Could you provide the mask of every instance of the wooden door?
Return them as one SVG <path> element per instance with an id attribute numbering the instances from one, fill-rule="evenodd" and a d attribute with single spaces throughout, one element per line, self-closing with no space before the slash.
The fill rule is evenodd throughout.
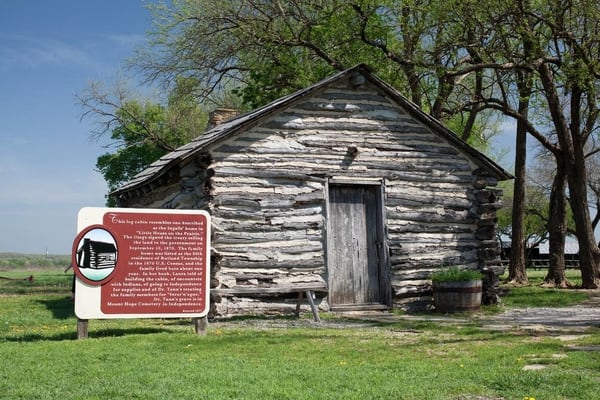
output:
<path id="1" fill-rule="evenodd" d="M 387 304 L 387 275 L 384 269 L 384 258 L 382 254 L 383 235 L 381 187 L 373 185 L 336 185 L 329 185 L 328 261 L 329 283 L 329 301 L 332 308 L 373 308 Z"/>

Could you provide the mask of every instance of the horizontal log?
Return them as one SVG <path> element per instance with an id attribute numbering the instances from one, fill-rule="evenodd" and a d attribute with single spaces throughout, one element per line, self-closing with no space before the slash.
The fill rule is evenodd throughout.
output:
<path id="1" fill-rule="evenodd" d="M 217 175 L 212 178 L 212 183 L 221 186 L 243 187 L 247 186 L 252 187 L 265 187 L 275 189 L 289 188 L 291 194 L 298 190 L 302 190 L 304 192 L 311 192 L 316 190 L 320 190 L 324 187 L 323 183 L 311 180 L 299 179 L 282 175 L 277 178 L 273 177 L 267 177 L 261 178 L 237 175 L 238 174 L 226 174 L 219 170 Z"/>
<path id="2" fill-rule="evenodd" d="M 370 141 L 365 137 L 366 133 L 362 132 L 359 137 L 352 137 L 341 132 L 341 136 L 333 136 L 329 138 L 321 134 L 316 134 L 313 139 L 305 137 L 287 142 L 280 141 L 282 147 L 275 147 L 272 142 L 265 141 L 256 145 L 246 146 L 222 146 L 213 152 L 217 162 L 216 166 L 220 168 L 231 165 L 222 163 L 234 161 L 243 169 L 244 165 L 259 164 L 266 161 L 304 161 L 313 159 L 318 162 L 329 162 L 339 160 L 347 155 L 348 147 L 353 146 L 359 149 L 355 160 L 361 162 L 388 159 L 386 163 L 407 164 L 418 162 L 429 165 L 434 164 L 452 165 L 462 169 L 466 168 L 472 171 L 467 160 L 456 156 L 457 151 L 452 147 L 444 145 L 434 146 L 423 140 L 400 147 L 391 145 L 398 139 L 391 137 L 389 141 L 383 140 L 379 136 Z M 282 169 L 282 165 L 274 164 L 275 168 Z M 375 136 L 380 132 L 374 132 Z M 292 145 L 296 149 L 290 149 Z"/>
<path id="3" fill-rule="evenodd" d="M 459 210 L 468 210 L 473 204 L 465 197 L 455 197 L 439 196 L 430 193 L 404 192 L 388 190 L 390 191 L 386 191 L 386 205 L 389 207 L 413 206 L 410 208 L 415 208 L 415 206 L 422 207 L 425 205 L 434 205 Z"/>
<path id="4" fill-rule="evenodd" d="M 428 290 L 431 290 L 431 283 L 426 283 L 420 284 L 416 283 L 412 284 L 407 282 L 403 282 L 400 284 L 392 284 L 395 296 L 403 297 L 402 296 L 418 294 L 422 294 Z"/>
<path id="5" fill-rule="evenodd" d="M 393 163 L 383 169 L 370 169 L 362 168 L 360 171 L 361 177 L 386 178 L 386 184 L 390 184 L 396 181 L 400 184 L 403 182 L 419 182 L 468 184 L 472 179 L 471 171 L 453 172 L 449 175 L 448 171 L 441 170 L 405 171 L 398 167 L 397 163 Z M 323 165 L 308 164 L 277 169 L 276 173 L 281 175 L 297 173 L 298 170 L 306 171 L 306 176 L 311 176 L 314 180 L 318 182 L 334 170 L 336 175 L 352 177 L 356 176 L 356 168 L 348 169 L 341 168 L 341 161 L 338 161 L 331 166 Z M 233 176 L 237 173 L 243 174 L 245 171 L 258 174 L 265 173 L 269 175 L 275 173 L 272 164 L 259 164 L 247 165 L 248 168 L 239 168 L 239 163 L 230 163 L 226 168 Z M 238 169 L 235 173 L 230 171 Z"/>
<path id="6" fill-rule="evenodd" d="M 394 209 L 386 209 L 386 216 L 390 221 L 394 220 L 405 221 L 438 223 L 459 224 L 473 224 L 479 221 L 475 217 L 469 216 L 467 211 L 448 210 L 436 211 L 432 210 L 414 211 L 397 211 Z"/>
<path id="7" fill-rule="evenodd" d="M 227 234 L 218 234 L 213 240 L 213 244 L 217 243 L 221 245 L 233 244 L 258 243 L 288 242 L 300 240 L 309 242 L 322 243 L 323 234 L 317 230 L 286 230 L 282 231 L 280 227 L 271 227 L 274 229 L 266 230 L 262 229 L 262 231 L 254 230 L 231 232 L 227 232 Z"/>
<path id="8" fill-rule="evenodd" d="M 252 176 L 258 178 L 270 179 L 269 178 L 296 180 L 303 182 L 319 182 L 323 185 L 326 180 L 324 178 L 303 173 L 301 173 L 297 170 L 281 169 L 276 166 L 272 166 L 268 169 L 254 168 L 244 168 L 240 166 L 230 166 L 230 167 L 219 165 L 218 168 L 218 172 L 219 176 Z"/>
<path id="9" fill-rule="evenodd" d="M 267 257 L 275 259 L 279 258 L 286 258 L 292 255 L 304 255 L 303 260 L 323 251 L 323 244 L 320 242 L 289 245 L 277 245 L 276 242 L 261 242 L 261 246 L 256 245 L 257 241 L 254 242 L 242 243 L 235 245 L 228 245 L 220 242 L 219 249 L 220 253 L 223 254 L 237 252 L 252 252 L 257 255 L 263 255 Z"/>
<path id="10" fill-rule="evenodd" d="M 386 145 L 393 145 L 399 142 L 397 133 L 392 131 L 385 132 L 381 132 L 375 129 L 370 129 L 359 132 L 351 130 L 340 129 L 337 131 L 326 131 L 306 129 L 301 132 L 293 131 L 292 137 L 300 144 L 315 151 L 322 151 L 321 149 L 337 147 L 345 147 L 352 145 L 382 151 L 395 150 L 391 147 L 386 147 Z M 403 133 L 401 141 L 405 147 L 396 149 L 405 150 L 414 149 L 416 153 L 420 150 L 428 151 L 427 146 L 431 147 L 450 148 L 446 144 L 439 142 L 435 144 L 430 143 L 422 134 L 412 133 Z M 444 154 L 443 150 L 440 154 Z"/>
<path id="11" fill-rule="evenodd" d="M 322 219 L 315 219 L 310 221 L 306 220 L 298 221 L 288 221 L 278 225 L 266 223 L 249 225 L 243 223 L 243 220 L 220 219 L 217 215 L 213 215 L 213 227 L 215 232 L 219 232 L 222 236 L 228 232 L 257 232 L 258 235 L 261 231 L 292 230 L 306 231 L 313 230 L 318 230 L 323 229 L 324 224 Z"/>
<path id="12" fill-rule="evenodd" d="M 278 269 L 292 271 L 313 271 L 324 270 L 324 257 L 320 255 L 314 257 L 300 260 L 287 260 L 279 262 L 272 260 L 255 260 L 257 261 L 228 256 L 223 258 L 219 264 L 219 266 L 222 270 L 227 269 Z"/>
<path id="13" fill-rule="evenodd" d="M 266 270 L 256 270 L 230 270 L 225 273 L 220 273 L 218 279 L 229 282 L 233 281 L 233 284 L 228 284 L 224 283 L 221 285 L 227 287 L 242 286 L 249 281 L 256 281 L 260 285 L 278 284 L 299 283 L 312 283 L 316 281 L 320 282 L 324 281 L 320 274 L 316 274 L 303 272 L 299 274 L 290 273 L 290 271 Z"/>
<path id="14" fill-rule="evenodd" d="M 406 122 L 402 123 L 395 121 L 384 122 L 365 119 L 355 119 L 342 121 L 338 118 L 311 118 L 300 114 L 286 113 L 282 113 L 262 125 L 263 128 L 267 128 L 275 130 L 318 130 L 322 132 L 332 131 L 337 133 L 341 130 L 360 133 L 369 130 L 373 131 L 378 130 L 381 132 L 391 132 L 405 134 L 419 134 L 431 136 L 436 139 L 434 135 L 424 126 Z"/>
<path id="15" fill-rule="evenodd" d="M 461 254 L 457 254 L 453 256 L 447 255 L 443 255 L 424 257 L 414 257 L 402 259 L 389 259 L 391 276 L 394 276 L 398 272 L 415 269 L 417 267 L 421 267 L 425 269 L 436 268 L 438 269 L 443 266 L 454 265 L 464 265 L 477 263 L 481 260 L 476 259 L 476 255 Z"/>
<path id="16" fill-rule="evenodd" d="M 232 206 L 242 208 L 246 210 L 258 210 L 262 208 L 258 199 L 241 198 L 237 195 L 233 194 L 222 194 L 217 197 L 215 197 L 212 203 L 212 213 L 218 213 L 219 207 L 228 206 Z"/>
<path id="17" fill-rule="evenodd" d="M 345 118 L 349 115 L 358 116 L 364 115 L 371 117 L 375 114 L 378 118 L 390 120 L 397 120 L 401 118 L 408 118 L 408 115 L 401 113 L 398 108 L 393 106 L 382 97 L 376 98 L 372 98 L 379 101 L 371 102 L 367 102 L 365 98 L 361 97 L 355 97 L 351 98 L 346 96 L 339 98 L 336 97 L 334 101 L 330 98 L 320 98 L 318 96 L 294 106 L 291 111 L 295 112 L 300 111 L 305 114 L 314 115 L 332 115 Z M 338 90 L 335 94 L 331 93 L 332 97 L 341 94 Z"/>
<path id="18" fill-rule="evenodd" d="M 392 252 L 391 257 L 407 257 L 412 256 L 417 257 L 426 256 L 434 254 L 436 255 L 451 254 L 465 254 L 469 252 L 475 251 L 480 248 L 476 240 L 472 241 L 463 241 L 456 243 L 451 243 L 445 244 L 443 243 L 420 242 L 416 241 L 410 244 L 405 245 L 402 249 L 407 251 Z"/>
<path id="19" fill-rule="evenodd" d="M 256 295 L 265 294 L 288 293 L 295 293 L 308 291 L 323 292 L 327 292 L 327 286 L 321 282 L 316 282 L 314 283 L 308 283 L 286 284 L 271 286 L 236 287 L 232 288 L 219 288 L 211 289 L 211 293 L 219 295 L 245 295 L 258 294 Z"/>
<path id="20" fill-rule="evenodd" d="M 405 174 L 411 174 L 420 173 L 430 175 L 450 175 L 461 176 L 460 180 L 463 181 L 470 177 L 471 170 L 467 164 L 462 165 L 456 164 L 450 160 L 435 162 L 424 162 L 417 160 L 410 162 L 401 162 L 397 161 L 389 163 L 362 161 L 360 159 L 354 160 L 346 156 L 344 148 L 344 153 L 340 152 L 340 155 L 331 159 L 327 159 L 323 157 L 309 157 L 302 159 L 295 157 L 294 159 L 281 157 L 266 157 L 258 159 L 254 159 L 248 162 L 253 168 L 262 169 L 268 169 L 275 165 L 282 169 L 298 170 L 302 170 L 309 174 L 320 175 L 325 175 L 334 171 L 346 170 L 356 173 L 359 171 L 375 171 L 381 176 L 388 176 L 396 174 L 399 169 Z M 236 165 L 244 165 L 244 160 L 233 157 L 231 157 L 226 161 L 221 162 L 225 165 L 229 167 Z"/>
<path id="21" fill-rule="evenodd" d="M 215 218 L 219 218 L 225 220 L 233 220 L 262 221 L 266 224 L 274 225 L 281 223 L 283 218 L 290 222 L 318 221 L 322 219 L 322 206 L 300 206 L 295 208 L 291 207 L 286 209 L 285 207 L 265 210 L 258 209 L 247 210 L 242 207 L 213 207 L 212 214 Z"/>
<path id="22" fill-rule="evenodd" d="M 464 233 L 472 233 L 474 228 L 470 225 L 448 225 L 444 223 L 429 224 L 405 222 L 406 221 L 392 221 L 388 220 L 388 232 L 392 233 L 401 234 L 412 233 L 416 234 L 427 233 L 433 234 Z"/>

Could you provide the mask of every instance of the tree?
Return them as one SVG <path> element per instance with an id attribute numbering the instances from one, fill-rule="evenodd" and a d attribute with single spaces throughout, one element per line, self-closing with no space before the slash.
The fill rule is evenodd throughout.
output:
<path id="1" fill-rule="evenodd" d="M 580 262 L 583 281 L 582 286 L 586 288 L 597 288 L 599 252 L 594 236 L 589 212 L 586 181 L 587 175 L 584 150 L 589 139 L 597 129 L 598 121 L 597 95 L 596 90 L 600 76 L 599 57 L 600 14 L 590 1 L 550 2 L 520 0 L 513 3 L 500 1 L 497 7 L 490 8 L 492 14 L 484 16 L 487 21 L 494 21 L 502 35 L 492 36 L 498 41 L 491 52 L 482 47 L 477 47 L 478 58 L 487 62 L 486 68 L 495 70 L 498 76 L 492 90 L 485 93 L 477 103 L 484 107 L 494 108 L 513 118 L 557 158 L 558 172 L 564 171 L 569 192 L 569 198 L 580 246 Z M 515 99 L 514 95 L 519 93 L 519 76 L 526 72 L 532 79 L 531 103 L 529 109 L 534 106 L 534 111 L 526 114 L 519 107 L 522 98 Z M 560 246 L 560 240 L 551 241 L 551 252 L 558 253 Z M 554 195 L 562 196 L 560 175 Z M 550 142 L 546 132 L 551 133 L 557 138 L 556 143 Z M 559 208 L 563 201 L 558 197 L 554 203 Z M 548 121 L 538 117 L 548 115 Z"/>
<path id="2" fill-rule="evenodd" d="M 596 150 L 597 151 L 590 151 L 586 157 L 588 175 L 588 179 L 587 179 L 590 196 L 590 208 L 594 209 L 595 213 L 592 219 L 592 226 L 595 231 L 600 221 L 600 152 Z M 589 146 L 593 148 L 594 146 Z"/>
<path id="3" fill-rule="evenodd" d="M 91 84 L 85 92 L 77 97 L 84 110 L 82 118 L 95 118 L 99 128 L 93 132 L 93 137 L 98 140 L 110 134 L 112 150 L 98 157 L 96 167 L 103 176 L 108 185 L 109 193 L 132 178 L 161 156 L 186 143 L 205 129 L 207 119 L 206 114 L 198 105 L 190 94 L 195 84 L 191 79 L 180 79 L 164 106 L 157 102 L 133 100 L 122 84 L 117 84 L 112 92 L 104 90 L 96 83 Z M 114 206 L 114 199 L 107 195 L 107 205 Z"/>
<path id="4" fill-rule="evenodd" d="M 536 246 L 548 238 L 548 219 L 549 201 L 547 193 L 540 187 L 536 185 L 529 184 L 526 191 L 527 195 L 524 202 L 525 218 L 523 222 L 524 241 L 526 244 L 526 251 Z M 499 234 L 512 237 L 514 231 L 512 225 L 512 210 L 514 206 L 515 200 L 513 187 L 508 183 L 503 184 L 504 195 L 503 206 L 498 212 L 498 224 Z"/>
<path id="5" fill-rule="evenodd" d="M 175 0 L 171 7 L 162 4 L 152 7 L 156 27 L 152 33 L 148 48 L 139 52 L 132 64 L 148 77 L 149 82 L 159 81 L 168 86 L 179 76 L 191 76 L 201 83 L 196 94 L 200 101 L 206 101 L 210 95 L 226 86 L 238 85 L 237 93 L 253 106 L 261 105 L 282 95 L 307 86 L 337 70 L 342 70 L 359 63 L 365 63 L 375 69 L 379 76 L 409 96 L 417 104 L 436 118 L 446 121 L 455 118 L 455 125 L 463 139 L 469 140 L 474 127 L 483 123 L 478 117 L 480 109 L 476 106 L 465 107 L 466 102 L 473 105 L 473 86 L 482 91 L 485 86 L 482 70 L 474 71 L 469 63 L 465 63 L 465 48 L 459 45 L 469 39 L 462 16 L 447 11 L 449 2 L 414 0 L 401 1 L 393 0 L 376 1 L 362 0 L 351 2 L 339 0 L 251 1 L 229 0 L 219 2 L 199 0 Z"/>
<path id="6" fill-rule="evenodd" d="M 522 118 L 517 120 L 515 148 L 515 173 L 514 196 L 512 220 L 513 224 L 513 231 L 508 281 L 519 283 L 526 283 L 528 279 L 526 271 L 526 261 L 525 254 L 527 242 L 524 236 L 526 212 L 525 204 L 526 194 L 526 164 L 527 128 Z M 530 75 L 521 71 L 517 71 L 517 85 L 519 96 L 517 111 L 520 115 L 527 117 L 529 113 L 529 105 L 532 88 Z M 524 52 L 529 45 L 526 41 L 524 45 Z"/>
<path id="7" fill-rule="evenodd" d="M 550 252 L 549 257 L 549 268 L 543 283 L 561 288 L 573 286 L 566 280 L 565 252 L 566 236 L 568 232 L 575 233 L 572 221 L 572 214 L 570 214 L 566 192 L 566 174 L 564 162 L 560 156 L 551 153 L 542 147 L 541 151 L 537 154 L 530 178 L 549 199 L 548 216 L 547 223 Z"/>
<path id="8" fill-rule="evenodd" d="M 569 193 L 569 200 L 573 214 L 579 246 L 579 257 L 584 288 L 598 288 L 600 253 L 593 232 L 588 203 L 585 149 L 591 136 L 597 128 L 598 120 L 597 94 L 596 90 L 600 76 L 600 65 L 598 58 L 600 43 L 597 39 L 600 34 L 600 14 L 592 1 L 581 0 L 556 4 L 552 2 L 546 6 L 523 4 L 521 11 L 526 12 L 534 18 L 537 28 L 533 36 L 537 41 L 538 61 L 532 65 L 540 83 L 540 91 L 544 98 L 560 148 L 561 157 L 559 163 L 564 162 Z"/>
<path id="9" fill-rule="evenodd" d="M 199 99 L 206 99 L 216 90 L 235 83 L 244 99 L 258 104 L 313 82 L 334 71 L 362 62 L 370 64 L 382 78 L 409 96 L 417 105 L 444 122 L 460 118 L 461 137 L 468 140 L 484 109 L 495 110 L 517 121 L 520 145 L 526 132 L 555 155 L 560 172 L 565 172 L 580 247 L 583 287 L 597 287 L 600 253 L 594 237 L 588 206 L 584 147 L 597 128 L 596 91 L 598 80 L 600 14 L 592 0 L 557 1 L 519 0 L 514 2 L 483 0 L 385 0 L 381 1 L 359 0 L 349 3 L 341 0 L 271 1 L 226 0 L 219 2 L 200 0 L 175 0 L 171 6 L 161 4 L 153 8 L 156 25 L 148 51 L 139 53 L 134 64 L 147 74 L 149 80 L 172 85 L 180 76 L 192 77 L 200 84 L 195 92 Z M 558 238 L 551 243 L 552 252 L 559 252 L 561 242 Z M 547 139 L 550 134 L 556 135 L 556 144 Z M 560 197 L 553 204 L 560 209 L 562 202 Z M 540 120 L 539 115 L 549 115 L 549 120 Z M 519 211 L 514 219 L 523 218 Z"/>

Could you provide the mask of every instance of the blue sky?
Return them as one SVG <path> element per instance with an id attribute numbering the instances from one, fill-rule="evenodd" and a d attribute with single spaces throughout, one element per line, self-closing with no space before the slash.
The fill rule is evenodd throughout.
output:
<path id="1" fill-rule="evenodd" d="M 150 15 L 143 0 L 0 0 L 0 252 L 12 251 L 32 253 L 69 254 L 76 232 L 77 214 L 80 208 L 87 206 L 103 206 L 107 189 L 102 176 L 95 171 L 95 159 L 105 151 L 102 145 L 90 139 L 90 131 L 95 127 L 92 120 L 80 120 L 82 110 L 78 104 L 75 95 L 82 92 L 92 80 L 113 84 L 119 75 L 125 74 L 123 63 L 145 39 L 145 34 L 150 28 Z"/>
<path id="2" fill-rule="evenodd" d="M 101 175 L 95 171 L 95 163 L 98 156 L 105 152 L 101 144 L 90 139 L 90 133 L 94 128 L 93 120 L 80 120 L 82 110 L 77 103 L 76 94 L 81 94 L 91 81 L 103 82 L 109 86 L 128 73 L 124 68 L 124 61 L 133 55 L 134 49 L 144 43 L 146 33 L 151 27 L 150 14 L 145 6 L 147 0 L 0 0 L 0 252 L 69 254 L 76 234 L 77 212 L 84 206 L 104 206 L 107 188 Z"/>

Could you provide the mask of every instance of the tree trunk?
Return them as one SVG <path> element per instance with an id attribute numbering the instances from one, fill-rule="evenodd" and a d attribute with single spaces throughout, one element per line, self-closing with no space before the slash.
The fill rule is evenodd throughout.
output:
<path id="1" fill-rule="evenodd" d="M 515 170 L 514 193 L 512 215 L 512 229 L 511 246 L 508 281 L 516 283 L 528 283 L 525 259 L 526 246 L 524 232 L 524 228 L 525 210 L 526 206 L 525 202 L 526 156 L 526 131 L 517 124 L 516 146 L 515 159 Z"/>
<path id="2" fill-rule="evenodd" d="M 572 213 L 574 218 L 579 246 L 579 260 L 582 278 L 582 287 L 590 289 L 598 288 L 600 250 L 597 245 L 592 227 L 592 223 L 589 209 L 587 189 L 587 171 L 585 155 L 586 139 L 580 129 L 580 106 L 582 102 L 582 90 L 575 84 L 571 92 L 570 107 L 570 115 L 571 119 L 569 128 L 570 137 L 572 144 L 572 154 L 566 158 L 567 163 L 567 175 Z"/>
<path id="3" fill-rule="evenodd" d="M 572 182 L 573 177 L 569 181 L 569 191 L 571 196 L 570 200 L 576 227 L 576 233 L 579 244 L 579 258 L 582 280 L 582 288 L 593 289 L 598 288 L 598 265 L 600 261 L 600 250 L 595 242 L 595 238 L 591 228 L 591 224 L 587 202 L 582 200 L 586 194 L 582 193 L 581 184 L 585 187 L 585 183 Z"/>
<path id="4" fill-rule="evenodd" d="M 526 193 L 525 186 L 526 178 L 527 132 L 526 125 L 521 120 L 517 120 L 515 151 L 515 171 L 514 192 L 512 216 L 512 238 L 508 281 L 511 282 L 521 284 L 528 282 L 526 270 L 525 253 L 526 253 L 525 230 L 524 224 L 526 203 L 525 198 Z M 526 76 L 520 75 L 518 83 L 520 95 L 519 106 L 519 114 L 526 118 L 528 113 L 528 107 L 530 90 Z"/>
<path id="5" fill-rule="evenodd" d="M 566 173 L 564 160 L 559 153 L 555 155 L 557 167 L 550 196 L 548 229 L 549 233 L 549 267 L 544 283 L 560 288 L 565 288 L 569 286 L 568 282 L 565 275 L 565 239 L 567 230 L 566 223 L 566 209 L 567 205 L 566 188 Z"/>
<path id="6" fill-rule="evenodd" d="M 579 244 L 579 257 L 582 279 L 582 288 L 597 289 L 598 267 L 600 260 L 600 250 L 597 245 L 592 228 L 587 195 L 587 177 L 584 152 L 585 140 L 580 130 L 580 122 L 581 88 L 574 84 L 571 89 L 570 108 L 570 120 L 568 124 L 563 112 L 564 108 L 557 92 L 552 71 L 549 65 L 541 64 L 538 68 L 548 106 L 557 135 L 566 169 L 569 192 L 569 199 L 575 224 L 576 233 Z"/>
<path id="7" fill-rule="evenodd" d="M 576 233 L 579 245 L 579 258 L 582 280 L 582 288 L 593 289 L 598 288 L 598 265 L 600 261 L 600 250 L 596 242 L 591 226 L 591 220 L 588 206 L 587 197 L 586 183 L 585 179 L 579 179 L 579 176 L 585 176 L 585 167 L 577 164 L 584 164 L 584 159 L 570 166 L 567 170 L 571 169 L 571 173 L 567 173 L 569 185 L 570 202 L 576 229 Z"/>

